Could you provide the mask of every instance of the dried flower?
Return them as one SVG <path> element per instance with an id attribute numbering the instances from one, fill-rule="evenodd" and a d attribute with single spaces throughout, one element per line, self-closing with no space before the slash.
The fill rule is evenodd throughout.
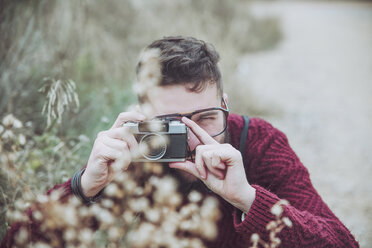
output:
<path id="1" fill-rule="evenodd" d="M 208 219 L 218 219 L 220 215 L 217 209 L 218 203 L 216 199 L 212 197 L 207 197 L 203 202 L 203 204 L 201 208 L 201 216 Z"/>
<path id="2" fill-rule="evenodd" d="M 20 145 L 25 145 L 26 143 L 26 138 L 23 134 L 19 134 L 18 139 Z"/>
<path id="3" fill-rule="evenodd" d="M 202 231 L 201 233 L 203 237 L 209 240 L 212 240 L 216 238 L 218 231 L 217 233 L 217 228 L 214 222 L 208 221 L 202 221 L 199 230 Z"/>
<path id="4" fill-rule="evenodd" d="M 159 222 L 161 215 L 160 216 L 160 211 L 156 210 L 158 209 L 150 208 L 152 209 L 148 209 L 145 213 L 145 216 L 150 222 L 157 223 Z"/>
<path id="5" fill-rule="evenodd" d="M 140 54 L 140 58 L 139 61 L 141 65 L 141 66 L 138 72 L 138 84 L 141 84 L 149 87 L 152 86 L 158 86 L 161 79 L 161 72 L 160 53 L 160 49 L 146 49 Z M 140 93 L 144 93 L 142 92 L 137 92 Z"/>
<path id="6" fill-rule="evenodd" d="M 76 231 L 74 229 L 70 228 L 68 228 L 63 234 L 64 239 L 67 241 L 71 241 L 75 239 L 76 237 Z"/>
<path id="7" fill-rule="evenodd" d="M 121 232 L 119 228 L 115 226 L 113 226 L 109 228 L 108 233 L 109 240 L 110 240 L 114 241 L 119 239 L 122 233 Z"/>
<path id="8" fill-rule="evenodd" d="M 23 245 L 26 244 L 28 237 L 28 233 L 26 229 L 25 228 L 21 228 L 17 233 L 15 237 L 15 243 L 19 245 Z"/>
<path id="9" fill-rule="evenodd" d="M 112 200 L 108 199 L 103 199 L 101 202 L 102 206 L 106 208 L 110 209 L 114 206 L 114 202 Z"/>
<path id="10" fill-rule="evenodd" d="M 9 114 L 7 115 L 3 118 L 2 123 L 6 128 L 8 128 L 12 127 L 15 120 L 16 120 L 14 116 L 12 115 L 14 114 Z"/>
<path id="11" fill-rule="evenodd" d="M 189 193 L 188 198 L 190 202 L 192 202 L 199 203 L 197 202 L 201 201 L 202 197 L 201 193 L 200 193 L 196 191 L 191 191 L 193 192 Z"/>
<path id="12" fill-rule="evenodd" d="M 134 221 L 136 217 L 136 215 L 130 210 L 128 210 L 124 212 L 123 215 L 123 219 L 124 219 L 126 223 L 130 223 L 134 222 Z"/>
<path id="13" fill-rule="evenodd" d="M 203 240 L 213 239 L 217 234 L 216 222 L 220 214 L 217 207 L 217 202 L 214 198 L 208 197 L 202 201 L 202 195 L 198 192 L 194 191 L 184 197 L 178 192 L 178 182 L 169 175 L 163 175 L 162 164 L 150 163 L 131 167 L 124 173 L 118 173 L 114 178 L 113 182 L 106 187 L 101 200 L 94 204 L 85 207 L 77 197 L 72 197 L 65 201 L 60 203 L 61 191 L 54 191 L 49 195 L 37 195 L 33 205 L 33 220 L 40 224 L 40 231 L 44 233 L 44 237 L 52 247 L 87 247 L 98 241 L 108 247 L 148 247 L 152 245 L 156 247 L 175 247 L 175 243 L 180 247 L 204 247 Z M 9 219 L 26 222 L 30 220 L 18 210 L 7 214 Z M 26 206 L 25 201 L 20 201 L 16 204 L 16 208 L 23 210 Z M 31 245 L 45 245 L 36 239 Z"/>
<path id="14" fill-rule="evenodd" d="M 23 126 L 22 122 L 15 118 L 14 117 L 13 127 L 16 128 L 22 128 Z"/>
<path id="15" fill-rule="evenodd" d="M 50 78 L 45 78 L 43 87 L 38 91 L 46 94 L 47 100 L 44 105 L 42 111 L 43 114 L 46 114 L 47 118 L 47 126 L 50 127 L 54 119 L 57 123 L 61 123 L 63 114 L 67 107 L 75 105 L 75 109 L 79 109 L 79 101 L 78 96 L 76 92 L 76 87 L 75 83 L 71 80 L 63 80 L 59 79 L 57 80 Z"/>
<path id="16" fill-rule="evenodd" d="M 133 210 L 131 211 L 138 212 L 143 212 L 148 209 L 149 205 L 149 200 L 147 198 L 143 197 L 136 199 L 132 199 L 128 201 L 128 206 Z"/>
<path id="17" fill-rule="evenodd" d="M 101 209 L 97 215 L 98 220 L 99 220 L 104 224 L 110 225 L 114 223 L 115 219 L 113 215 L 108 211 L 104 209 Z"/>
<path id="18" fill-rule="evenodd" d="M 110 121 L 106 116 L 102 116 L 101 118 L 101 122 L 104 123 L 110 123 Z"/>
<path id="19" fill-rule="evenodd" d="M 9 140 L 13 139 L 14 135 L 14 134 L 12 130 L 5 130 L 2 135 L 2 138 L 5 140 Z"/>
<path id="20" fill-rule="evenodd" d="M 48 197 L 45 195 L 38 195 L 36 200 L 38 201 L 36 202 L 42 203 L 46 203 L 48 201 Z"/>
<path id="21" fill-rule="evenodd" d="M 251 240 L 253 243 L 257 243 L 258 242 L 260 238 L 258 234 L 256 233 L 255 233 L 251 235 Z"/>
<path id="22" fill-rule="evenodd" d="M 88 137 L 85 135 L 82 134 L 78 136 L 79 141 L 84 143 L 88 143 L 90 141 L 89 137 Z"/>
<path id="23" fill-rule="evenodd" d="M 291 227 L 292 227 L 292 221 L 287 217 L 283 217 L 282 220 L 286 226 Z"/>
<path id="24" fill-rule="evenodd" d="M 60 212 L 58 213 L 62 215 L 64 220 L 65 220 L 66 225 L 71 226 L 75 226 L 77 223 L 77 213 L 76 208 L 69 204 L 69 205 L 66 206 L 62 208 L 59 208 Z"/>
<path id="25" fill-rule="evenodd" d="M 38 221 L 41 221 L 43 219 L 43 215 L 40 211 L 36 210 L 37 211 L 33 211 L 32 215 L 33 213 L 33 218 Z"/>
<path id="26" fill-rule="evenodd" d="M 271 213 L 275 215 L 276 216 L 280 216 L 282 214 L 283 210 L 283 208 L 279 205 L 275 204 L 271 209 Z"/>
<path id="27" fill-rule="evenodd" d="M 36 248 L 50 248 L 53 247 L 48 244 L 42 242 L 38 242 L 36 243 L 31 247 Z"/>
<path id="28" fill-rule="evenodd" d="M 266 228 L 269 232 L 269 241 L 267 242 L 261 239 L 258 234 L 252 234 L 251 237 L 252 246 L 249 248 L 257 248 L 259 244 L 264 247 L 276 248 L 277 247 L 281 244 L 281 240 L 277 236 L 283 229 L 285 227 L 292 227 L 292 223 L 288 217 L 282 217 L 282 215 L 284 211 L 283 206 L 290 204 L 285 200 L 281 200 L 276 203 L 275 203 L 271 209 L 271 213 L 275 216 L 275 219 L 267 223 Z"/>
<path id="29" fill-rule="evenodd" d="M 89 244 L 92 243 L 93 239 L 92 240 L 93 234 L 93 233 L 91 229 L 87 228 L 83 228 L 79 233 L 78 238 L 79 236 L 80 241 L 85 244 Z"/>

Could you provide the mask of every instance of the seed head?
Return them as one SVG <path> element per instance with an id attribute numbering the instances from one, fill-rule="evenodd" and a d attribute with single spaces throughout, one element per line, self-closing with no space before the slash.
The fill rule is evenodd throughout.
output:
<path id="1" fill-rule="evenodd" d="M 286 226 L 291 227 L 292 227 L 292 221 L 287 217 L 283 217 L 282 220 Z"/>
<path id="2" fill-rule="evenodd" d="M 190 194 L 188 196 L 189 201 L 192 202 L 198 203 L 202 198 L 201 192 L 200 194 L 199 192 L 194 190 L 195 191 L 190 192 Z"/>
<path id="3" fill-rule="evenodd" d="M 255 233 L 251 235 L 251 242 L 256 243 L 258 242 L 260 238 L 258 234 L 256 233 Z"/>
<path id="4" fill-rule="evenodd" d="M 271 209 L 271 213 L 276 216 L 278 217 L 279 216 L 282 214 L 283 210 L 282 206 L 281 206 L 277 204 L 275 204 Z"/>

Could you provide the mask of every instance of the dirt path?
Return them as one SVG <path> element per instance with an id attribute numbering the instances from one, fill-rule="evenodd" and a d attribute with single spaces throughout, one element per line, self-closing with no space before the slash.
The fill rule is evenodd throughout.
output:
<path id="1" fill-rule="evenodd" d="M 322 2 L 262 2 L 252 4 L 252 11 L 258 15 L 277 15 L 281 19 L 284 35 L 283 41 L 276 50 L 245 56 L 238 70 L 239 76 L 250 84 L 249 87 L 258 100 L 258 104 L 268 106 L 276 106 L 280 114 L 267 119 L 287 134 L 292 146 L 303 162 L 309 169 L 313 183 L 329 206 L 352 232 L 364 248 L 372 243 L 372 89 L 372 3 Z"/>

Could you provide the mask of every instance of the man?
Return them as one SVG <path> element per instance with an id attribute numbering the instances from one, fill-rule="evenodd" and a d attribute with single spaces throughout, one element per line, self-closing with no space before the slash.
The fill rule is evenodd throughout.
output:
<path id="1" fill-rule="evenodd" d="M 211 44 L 192 38 L 178 37 L 168 37 L 149 44 L 148 49 L 156 49 L 160 50 L 161 76 L 160 85 L 156 87 L 156 97 L 150 97 L 145 94 L 140 96 L 140 103 L 150 105 L 152 109 L 152 117 L 159 116 L 177 117 L 188 126 L 190 131 L 188 135 L 188 145 L 191 152 L 186 162 L 177 162 L 169 163 L 169 167 L 177 170 L 184 187 L 201 180 L 220 200 L 222 217 L 218 224 L 219 232 L 216 240 L 208 245 L 212 247 L 249 247 L 251 243 L 251 234 L 256 233 L 264 240 L 268 240 L 267 223 L 275 218 L 271 211 L 272 206 L 283 198 L 290 203 L 283 207 L 283 216 L 288 217 L 292 224 L 292 228 L 284 228 L 279 235 L 282 247 L 358 247 L 358 244 L 350 233 L 328 208 L 311 184 L 308 172 L 290 147 L 285 135 L 263 120 L 255 118 L 251 119 L 243 153 L 238 150 L 240 138 L 244 124 L 242 116 L 233 114 L 227 115 L 227 96 L 223 91 L 221 76 L 217 63 L 220 57 Z M 139 148 L 134 136 L 125 131 L 124 123 L 130 121 L 140 122 L 149 117 L 139 112 L 126 112 L 120 114 L 111 129 L 99 133 L 95 142 L 85 170 L 72 179 L 81 183 L 80 193 L 70 181 L 54 188 L 65 188 L 68 195 L 73 190 L 86 201 L 94 200 L 99 193 L 112 179 L 117 167 L 126 170 L 132 163 L 132 153 Z M 136 74 L 141 74 L 143 65 L 139 63 Z"/>

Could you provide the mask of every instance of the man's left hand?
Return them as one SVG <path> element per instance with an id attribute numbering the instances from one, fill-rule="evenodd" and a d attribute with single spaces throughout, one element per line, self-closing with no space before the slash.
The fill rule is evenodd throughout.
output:
<path id="1" fill-rule="evenodd" d="M 249 184 L 247 180 L 243 163 L 241 153 L 229 144 L 220 144 L 214 139 L 204 130 L 191 120 L 185 117 L 181 119 L 191 130 L 196 136 L 200 140 L 201 144 L 196 147 L 195 162 L 190 161 L 182 162 L 170 163 L 169 167 L 180 169 L 193 175 L 203 181 L 206 185 L 210 189 L 243 212 L 247 213 L 249 210 L 255 198 L 255 189 Z"/>

